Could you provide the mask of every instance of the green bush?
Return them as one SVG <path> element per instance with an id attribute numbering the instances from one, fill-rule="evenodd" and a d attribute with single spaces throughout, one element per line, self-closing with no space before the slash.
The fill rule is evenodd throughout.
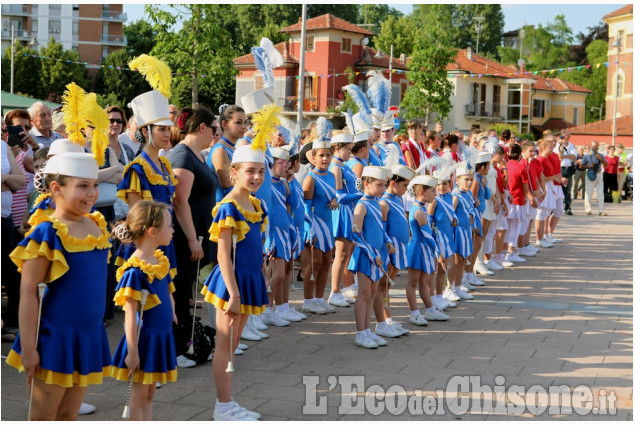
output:
<path id="1" fill-rule="evenodd" d="M 500 123 L 495 123 L 484 129 L 488 130 L 492 128 L 496 130 L 498 135 L 500 135 L 502 131 L 506 129 L 511 130 L 509 131 L 516 134 L 516 135 L 520 134 L 517 126 L 512 124 L 499 122 Z"/>
<path id="2" fill-rule="evenodd" d="M 526 140 L 535 141 L 535 138 L 533 134 L 521 134 L 517 136 L 517 140 L 522 140 L 522 141 Z"/>

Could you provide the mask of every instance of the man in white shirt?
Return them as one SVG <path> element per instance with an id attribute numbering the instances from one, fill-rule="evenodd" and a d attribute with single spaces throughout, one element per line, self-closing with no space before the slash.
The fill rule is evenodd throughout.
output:
<path id="1" fill-rule="evenodd" d="M 571 135 L 569 129 L 563 129 L 559 137 L 555 152 L 558 154 L 561 161 L 561 174 L 563 178 L 567 178 L 567 184 L 563 185 L 564 199 L 564 207 L 566 215 L 572 215 L 571 208 L 571 188 L 572 178 L 575 172 L 574 163 L 577 157 L 577 152 L 574 146 L 569 142 Z"/>
<path id="2" fill-rule="evenodd" d="M 35 102 L 28 110 L 31 120 L 32 127 L 30 131 L 31 136 L 33 137 L 38 144 L 40 148 L 49 147 L 54 140 L 63 138 L 60 134 L 52 130 L 52 115 L 49 107 L 42 102 Z"/>
<path id="3" fill-rule="evenodd" d="M 119 135 L 118 138 L 119 142 L 124 144 L 130 147 L 137 156 L 141 145 L 141 143 L 137 142 L 134 135 L 138 128 L 138 125 L 136 117 L 133 114 L 128 121 L 126 131 Z"/>

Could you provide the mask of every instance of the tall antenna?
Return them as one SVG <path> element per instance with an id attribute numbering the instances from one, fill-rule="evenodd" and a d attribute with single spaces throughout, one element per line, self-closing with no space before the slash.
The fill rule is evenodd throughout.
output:
<path id="1" fill-rule="evenodd" d="M 475 30 L 477 34 L 476 53 L 478 56 L 479 49 L 480 33 L 482 32 L 483 28 L 482 22 L 486 19 L 482 16 L 477 16 L 473 18 L 476 21 Z"/>

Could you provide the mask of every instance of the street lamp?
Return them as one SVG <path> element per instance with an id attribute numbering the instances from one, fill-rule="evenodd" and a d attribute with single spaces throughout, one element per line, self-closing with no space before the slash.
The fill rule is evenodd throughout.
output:
<path id="1" fill-rule="evenodd" d="M 389 77 L 392 84 L 392 75 L 393 55 L 393 45 L 391 44 L 390 50 L 389 69 Z M 381 49 L 378 49 L 378 51 L 376 55 L 375 54 L 375 58 L 380 59 L 384 57 L 384 56 L 381 51 Z"/>
<path id="2" fill-rule="evenodd" d="M 603 106 L 602 104 L 599 108 L 597 107 L 592 107 L 591 106 L 590 111 L 598 110 L 599 112 L 599 121 L 603 120 L 602 119 Z"/>
<path id="3" fill-rule="evenodd" d="M 617 103 L 618 91 L 619 65 L 619 59 L 621 44 L 621 38 L 618 33 L 615 43 L 611 46 L 617 49 L 616 69 L 615 76 L 614 104 L 612 132 L 612 146 L 615 146 L 616 132 L 616 125 Z"/>
<path id="4" fill-rule="evenodd" d="M 525 39 L 526 33 L 525 31 L 522 27 L 519 32 L 520 44 L 520 52 L 519 56 L 521 60 L 522 59 L 523 43 L 524 37 Z"/>
<path id="5" fill-rule="evenodd" d="M 14 92 L 14 61 L 15 45 L 14 47 L 15 41 L 14 32 L 15 26 L 11 24 L 11 56 L 10 77 L 10 93 L 13 94 Z"/>

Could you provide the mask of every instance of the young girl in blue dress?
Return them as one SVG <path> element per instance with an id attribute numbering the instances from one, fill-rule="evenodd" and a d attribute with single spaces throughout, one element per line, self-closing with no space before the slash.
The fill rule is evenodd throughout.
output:
<path id="1" fill-rule="evenodd" d="M 242 408 L 231 398 L 232 386 L 232 375 L 226 372 L 229 356 L 228 349 L 235 349 L 243 329 L 250 314 L 260 315 L 268 303 L 266 286 L 262 271 L 264 234 L 268 219 L 259 199 L 251 195 L 260 187 L 264 180 L 264 151 L 247 145 L 235 148 L 230 175 L 234 184 L 232 190 L 212 211 L 213 221 L 210 231 L 210 240 L 218 243 L 218 262 L 207 279 L 201 293 L 205 296 L 205 300 L 216 307 L 216 346 L 212 366 L 217 392 L 217 400 L 214 412 L 214 420 L 249 420 L 257 415 Z M 233 340 L 230 342 L 230 329 L 233 325 Z M 232 240 L 235 235 L 237 243 L 233 249 Z"/>
<path id="2" fill-rule="evenodd" d="M 408 281 L 406 291 L 406 296 L 411 313 L 410 323 L 420 326 L 424 326 L 431 320 L 448 320 L 449 316 L 436 309 L 431 298 L 429 288 L 429 281 L 436 268 L 437 261 L 445 267 L 445 260 L 439 249 L 433 236 L 428 213 L 425 204 L 433 202 L 435 198 L 435 190 L 438 182 L 431 176 L 419 175 L 412 180 L 412 188 L 415 197 L 415 201 L 409 212 L 409 225 L 412 236 L 407 248 L 408 270 Z M 424 315 L 422 316 L 417 306 L 416 290 L 417 290 L 426 308 Z"/>
<path id="3" fill-rule="evenodd" d="M 62 153 L 49 160 L 44 169 L 47 186 L 57 206 L 52 214 L 40 216 L 32 231 L 9 256 L 22 272 L 19 326 L 20 332 L 7 358 L 7 364 L 27 373 L 27 381 L 32 380 L 32 393 L 31 420 L 75 420 L 88 384 L 101 384 L 104 376 L 111 376 L 111 362 L 109 346 L 103 321 L 106 302 L 107 266 L 111 246 L 105 220 L 99 212 L 90 213 L 99 195 L 97 180 L 98 166 L 93 156 L 83 153 Z M 49 284 L 42 300 L 42 309 L 38 344 L 36 340 L 38 309 L 38 285 L 41 281 Z"/>
<path id="4" fill-rule="evenodd" d="M 353 207 L 362 196 L 361 192 L 357 189 L 355 184 L 357 176 L 346 164 L 350 156 L 353 145 L 353 136 L 349 133 L 342 131 L 335 131 L 331 140 L 333 156 L 329 171 L 333 174 L 335 181 L 336 196 L 339 203 L 339 208 L 332 211 L 333 233 L 335 240 L 335 250 L 331 278 L 331 292 L 328 300 L 329 304 L 340 307 L 348 307 L 350 304 L 341 292 L 342 284 L 348 263 L 353 250 L 352 236 L 353 214 Z"/>
<path id="5" fill-rule="evenodd" d="M 386 191 L 379 202 L 382 212 L 382 217 L 387 235 L 395 248 L 395 252 L 389 256 L 389 264 L 387 264 L 387 271 L 392 280 L 396 277 L 399 271 L 407 268 L 407 246 L 410 236 L 407 218 L 402 199 L 408 188 L 409 183 L 415 176 L 415 171 L 403 165 L 395 165 L 392 169 L 392 174 Z M 375 311 L 378 322 L 375 332 L 379 336 L 396 337 L 409 332 L 391 318 L 390 311 L 390 301 L 389 296 L 390 284 L 384 275 L 380 280 L 379 285 L 378 296 L 375 302 Z M 385 322 L 378 319 L 382 316 L 386 317 Z M 384 312 L 384 296 L 387 307 Z"/>
<path id="6" fill-rule="evenodd" d="M 468 268 L 468 272 L 465 281 L 471 285 L 482 286 L 485 282 L 474 275 L 474 268 L 483 240 L 483 235 L 489 231 L 489 220 L 483 220 L 483 214 L 486 208 L 486 200 L 491 199 L 491 192 L 487 184 L 486 177 L 489 171 L 489 163 L 492 155 L 486 152 L 481 152 L 476 159 L 474 179 L 471 186 L 470 190 L 475 200 L 475 211 L 477 215 L 475 222 L 479 230 L 473 233 L 473 250 Z"/>
<path id="7" fill-rule="evenodd" d="M 449 289 L 454 293 L 448 295 L 448 300 L 453 301 L 463 299 L 473 299 L 473 295 L 469 294 L 461 287 L 466 261 L 472 253 L 472 228 L 476 215 L 473 208 L 473 198 L 470 191 L 469 192 L 473 179 L 473 172 L 463 165 L 457 168 L 456 173 L 457 187 L 455 187 L 452 193 L 452 203 L 457 219 L 457 225 L 454 229 L 455 244 L 456 248 L 455 253 L 455 260 L 454 275 L 449 277 L 453 287 Z"/>
<path id="8" fill-rule="evenodd" d="M 350 271 L 356 272 L 358 276 L 358 293 L 354 308 L 357 333 L 355 339 L 355 345 L 365 348 L 376 348 L 381 345 L 386 345 L 386 341 L 371 331 L 370 326 L 371 314 L 378 291 L 378 283 L 388 263 L 388 254 L 394 253 L 394 247 L 385 232 L 382 220 L 381 210 L 378 200 L 385 190 L 390 171 L 380 167 L 369 166 L 364 169 L 362 180 L 364 195 L 357 204 L 354 211 L 354 224 L 357 230 L 353 232 L 353 240 L 356 245 L 348 267 Z"/>
<path id="9" fill-rule="evenodd" d="M 177 376 L 176 351 L 172 323 L 176 321 L 174 301 L 172 294 L 175 290 L 169 271 L 169 261 L 165 255 L 158 247 L 168 245 L 173 235 L 172 218 L 165 204 L 153 201 L 142 200 L 136 203 L 130 210 L 125 223 L 125 230 L 121 237 L 135 242 L 136 250 L 117 271 L 118 284 L 114 299 L 116 304 L 123 306 L 125 313 L 124 334 L 113 356 L 113 377 L 118 380 L 127 382 L 133 376 L 133 385 L 130 397 L 130 420 L 152 421 L 152 404 L 157 381 L 163 384 L 176 381 Z M 137 340 L 138 313 L 142 290 L 148 290 L 149 294 L 145 304 L 141 330 Z"/>

